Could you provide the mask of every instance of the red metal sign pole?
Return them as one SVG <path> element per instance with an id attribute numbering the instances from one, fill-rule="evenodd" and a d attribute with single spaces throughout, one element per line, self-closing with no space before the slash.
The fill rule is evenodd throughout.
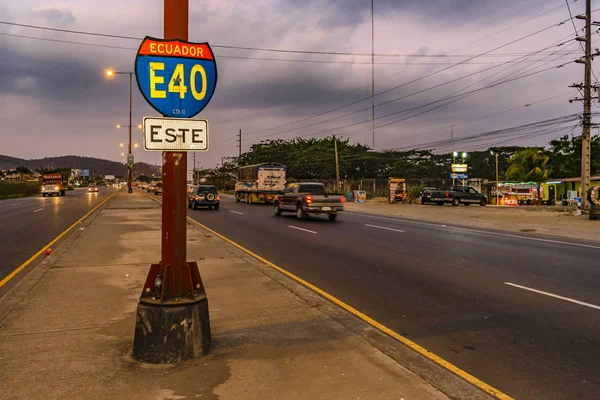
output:
<path id="1" fill-rule="evenodd" d="M 179 290 L 179 272 L 186 260 L 186 221 L 187 211 L 185 194 L 186 195 L 187 156 L 185 152 L 178 153 L 174 152 L 165 152 L 163 159 L 163 196 L 162 219 L 162 264 L 174 266 L 171 270 L 174 275 L 170 280 L 172 287 L 170 292 L 175 293 Z M 164 38 L 168 39 L 173 38 L 188 40 L 188 0 L 164 0 Z"/>
<path id="2" fill-rule="evenodd" d="M 187 194 L 187 152 L 163 152 L 163 187 L 161 263 L 151 265 L 138 306 L 133 351 L 133 357 L 139 361 L 153 363 L 172 363 L 200 357 L 209 353 L 211 341 L 208 301 L 196 262 L 186 262 Z M 188 40 L 188 0 L 164 0 L 164 39 Z"/>

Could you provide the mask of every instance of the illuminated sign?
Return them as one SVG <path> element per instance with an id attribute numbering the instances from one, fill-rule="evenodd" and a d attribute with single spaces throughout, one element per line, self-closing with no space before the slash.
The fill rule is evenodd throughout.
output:
<path id="1" fill-rule="evenodd" d="M 457 173 L 463 173 L 467 172 L 467 164 L 451 164 L 451 168 L 452 172 Z"/>

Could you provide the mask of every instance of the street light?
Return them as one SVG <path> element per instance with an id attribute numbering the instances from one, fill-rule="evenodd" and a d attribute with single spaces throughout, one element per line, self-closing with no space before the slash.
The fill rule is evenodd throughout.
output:
<path id="1" fill-rule="evenodd" d="M 115 71 L 111 69 L 106 69 L 105 73 L 108 78 L 111 78 L 115 75 L 129 75 L 129 129 L 129 133 L 128 154 L 131 154 L 131 139 L 132 135 L 131 131 L 132 123 L 132 80 L 133 72 L 129 71 Z M 128 189 L 128 193 L 133 193 L 132 186 L 132 173 L 133 165 L 128 166 L 128 177 L 127 181 Z M 121 127 L 121 125 L 117 125 L 117 129 Z"/>
<path id="2" fill-rule="evenodd" d="M 498 153 L 493 151 L 490 151 L 491 155 L 495 155 L 496 169 L 496 205 L 499 205 L 499 177 L 498 158 Z"/>

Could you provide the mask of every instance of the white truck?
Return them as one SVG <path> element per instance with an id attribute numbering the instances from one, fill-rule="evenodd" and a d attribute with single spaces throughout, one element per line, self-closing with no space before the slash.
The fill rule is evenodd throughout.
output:
<path id="1" fill-rule="evenodd" d="M 65 196 L 65 192 L 67 188 L 67 182 L 61 172 L 55 171 L 56 172 L 43 173 L 42 178 L 43 184 L 41 190 L 43 197 L 55 195 L 59 196 Z"/>
<path id="2" fill-rule="evenodd" d="M 276 163 L 263 163 L 253 165 L 243 166 L 238 169 L 238 177 L 235 188 L 235 197 L 238 202 L 243 200 L 249 204 L 257 203 L 272 204 L 275 200 L 277 195 L 284 191 L 286 183 L 286 166 Z"/>

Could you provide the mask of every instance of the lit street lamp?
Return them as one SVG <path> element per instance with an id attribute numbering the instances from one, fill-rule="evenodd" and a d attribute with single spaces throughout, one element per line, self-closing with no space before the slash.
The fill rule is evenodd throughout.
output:
<path id="1" fill-rule="evenodd" d="M 110 69 L 106 70 L 106 77 L 112 78 L 115 75 L 122 75 L 129 74 L 129 123 L 128 127 L 129 129 L 129 133 L 128 154 L 132 153 L 131 145 L 132 135 L 131 129 L 132 127 L 132 80 L 133 72 L 128 71 L 126 72 L 120 71 L 116 71 Z M 133 193 L 132 186 L 132 176 L 133 164 L 128 166 L 128 177 L 127 181 L 128 189 L 128 193 Z M 121 125 L 117 125 L 117 129 L 121 127 Z"/>

